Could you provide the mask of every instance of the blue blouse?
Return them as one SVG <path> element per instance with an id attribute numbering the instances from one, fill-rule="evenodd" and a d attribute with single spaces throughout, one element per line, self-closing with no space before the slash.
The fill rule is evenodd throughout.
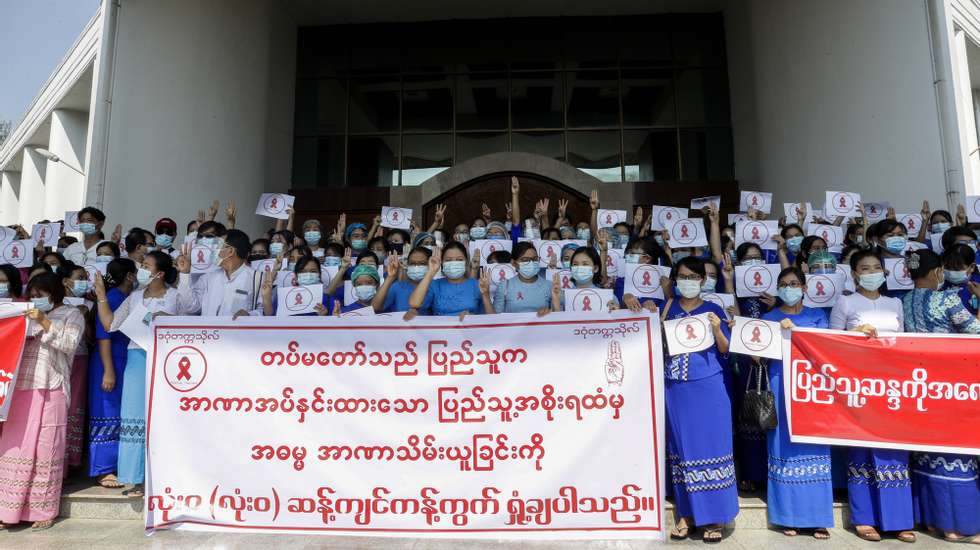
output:
<path id="1" fill-rule="evenodd" d="M 829 329 L 829 323 L 827 310 L 823 308 L 812 308 L 804 306 L 802 310 L 799 314 L 789 314 L 785 313 L 778 308 L 773 309 L 762 316 L 763 320 L 775 322 L 780 322 L 784 319 L 790 319 L 795 326 L 803 328 L 812 328 Z M 772 360 L 769 364 L 770 369 L 782 369 L 782 361 Z"/>
<path id="2" fill-rule="evenodd" d="M 665 353 L 665 376 L 666 380 L 686 381 L 703 379 L 721 372 L 723 364 L 727 362 L 726 355 L 719 352 L 716 345 L 701 351 L 670 356 Z M 671 304 L 666 316 L 666 320 L 671 320 L 698 315 L 711 312 L 723 320 L 726 318 L 723 309 L 712 302 L 704 302 L 692 311 L 688 312 L 681 307 L 679 300 L 675 300 Z M 722 322 L 721 329 L 726 338 L 730 340 L 730 331 L 726 323 Z"/>
<path id="3" fill-rule="evenodd" d="M 106 332 L 102 324 L 98 318 L 98 311 L 96 308 L 96 320 L 95 327 L 97 340 L 109 340 L 111 343 L 111 352 L 114 357 L 126 357 L 130 340 L 122 331 Z M 115 287 L 108 290 L 106 294 L 106 299 L 111 310 L 116 311 L 128 296 Z M 98 350 L 94 351 L 97 355 Z"/>
<path id="4" fill-rule="evenodd" d="M 907 292 L 903 302 L 904 323 L 906 332 L 929 333 L 959 333 L 980 334 L 980 321 L 964 307 L 956 292 L 948 291 L 939 291 L 923 288 L 917 288 Z"/>
<path id="5" fill-rule="evenodd" d="M 447 278 L 433 280 L 430 284 L 426 298 L 431 305 L 432 315 L 456 315 L 464 311 L 477 314 L 483 314 L 483 304 L 478 281 L 469 277 L 458 283 L 451 283 Z"/>
<path id="6" fill-rule="evenodd" d="M 383 307 L 383 312 L 404 312 L 410 310 L 409 299 L 416 286 L 408 281 L 400 280 L 393 283 L 389 289 Z M 427 293 L 422 306 L 417 312 L 424 315 L 430 313 L 431 305 L 431 294 Z"/>

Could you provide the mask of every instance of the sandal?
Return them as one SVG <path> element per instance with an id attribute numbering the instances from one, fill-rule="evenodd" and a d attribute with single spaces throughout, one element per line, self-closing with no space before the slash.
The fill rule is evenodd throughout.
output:
<path id="1" fill-rule="evenodd" d="M 948 532 L 944 534 L 943 540 L 950 543 L 980 544 L 980 534 L 976 534 L 969 536 L 963 536 L 952 532 Z"/>
<path id="2" fill-rule="evenodd" d="M 813 533 L 813 537 L 818 540 L 827 540 L 831 537 L 829 531 L 825 528 L 816 528 Z"/>
<path id="3" fill-rule="evenodd" d="M 116 489 L 123 488 L 124 484 L 120 483 L 117 478 L 114 474 L 106 474 L 97 478 L 97 482 L 101 487 L 111 489 Z"/>
<path id="4" fill-rule="evenodd" d="M 42 521 L 38 521 L 33 523 L 31 529 L 33 531 L 39 531 L 48 529 L 52 527 L 54 522 L 53 520 L 46 520 Z"/>
<path id="5" fill-rule="evenodd" d="M 785 536 L 790 537 L 794 537 L 798 535 L 798 531 L 795 529 L 789 528 L 785 528 L 782 532 Z"/>
<path id="6" fill-rule="evenodd" d="M 123 491 L 122 494 L 129 497 L 144 497 L 144 490 L 142 484 L 136 484 L 131 488 Z"/>
<path id="7" fill-rule="evenodd" d="M 897 540 L 908 543 L 913 543 L 917 541 L 917 534 L 913 531 L 908 530 L 899 532 L 896 536 Z"/>
<path id="8" fill-rule="evenodd" d="M 865 525 L 860 526 L 855 526 L 855 530 L 858 537 L 864 540 L 874 542 L 878 542 L 882 540 L 881 536 L 874 527 Z"/>
<path id="9" fill-rule="evenodd" d="M 702 537 L 702 541 L 707 544 L 716 544 L 721 542 L 723 537 L 723 526 L 713 525 L 715 526 L 705 527 Z"/>
<path id="10" fill-rule="evenodd" d="M 670 538 L 673 540 L 684 540 L 688 538 L 690 534 L 690 527 L 686 523 L 683 526 L 675 524 L 674 528 L 670 532 Z"/>

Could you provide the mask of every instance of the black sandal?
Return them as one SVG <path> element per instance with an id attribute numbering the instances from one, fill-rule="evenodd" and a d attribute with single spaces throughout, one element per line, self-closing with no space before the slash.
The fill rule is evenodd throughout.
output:
<path id="1" fill-rule="evenodd" d="M 707 544 L 715 544 L 720 543 L 723 539 L 723 526 L 718 526 L 714 527 L 708 527 L 704 529 L 702 537 L 702 541 Z"/>

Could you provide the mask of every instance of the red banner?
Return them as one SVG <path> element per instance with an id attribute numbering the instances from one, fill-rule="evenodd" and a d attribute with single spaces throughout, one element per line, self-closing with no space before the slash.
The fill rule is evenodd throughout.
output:
<path id="1" fill-rule="evenodd" d="M 801 442 L 975 454 L 980 453 L 980 376 L 980 336 L 932 334 L 896 334 L 873 338 L 850 332 L 804 329 L 794 329 L 790 344 L 784 347 L 784 384 L 792 441 Z"/>
<path id="2" fill-rule="evenodd" d="M 6 420 L 7 415 L 10 405 L 10 400 L 15 386 L 17 370 L 21 359 L 26 333 L 27 320 L 23 314 L 17 314 L 9 317 L 0 317 L 0 421 Z"/>

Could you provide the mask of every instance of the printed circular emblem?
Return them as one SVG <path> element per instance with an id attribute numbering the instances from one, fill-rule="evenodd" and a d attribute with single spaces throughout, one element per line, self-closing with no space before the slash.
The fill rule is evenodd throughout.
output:
<path id="1" fill-rule="evenodd" d="M 748 349 L 754 351 L 760 351 L 768 347 L 772 340 L 773 336 L 772 331 L 769 326 L 762 322 L 757 320 L 752 320 L 744 324 L 740 332 L 739 337 L 743 345 Z"/>
<path id="2" fill-rule="evenodd" d="M 719 294 L 712 293 L 701 294 L 701 299 L 707 302 L 713 303 L 724 309 L 725 307 L 724 301 L 717 295 Z"/>
<path id="3" fill-rule="evenodd" d="M 908 214 L 902 217 L 900 221 L 907 229 L 909 233 L 917 232 L 919 228 L 918 223 L 920 216 L 917 214 Z"/>
<path id="4" fill-rule="evenodd" d="M 197 388 L 205 379 L 207 372 L 207 362 L 203 354 L 197 349 L 191 346 L 180 346 L 171 350 L 164 362 L 164 375 L 167 382 L 176 392 L 188 392 Z"/>
<path id="5" fill-rule="evenodd" d="M 907 286 L 911 284 L 909 271 L 906 264 L 905 259 L 899 259 L 893 266 L 888 276 L 897 286 Z"/>
<path id="6" fill-rule="evenodd" d="M 95 267 L 87 264 L 84 268 L 87 274 L 87 277 L 90 283 L 94 285 L 97 276 L 98 277 L 102 275 L 99 272 Z"/>
<path id="7" fill-rule="evenodd" d="M 772 274 L 768 269 L 758 266 L 754 266 L 747 269 L 743 275 L 743 282 L 747 288 L 754 289 L 759 292 L 769 288 L 772 282 Z"/>
<path id="8" fill-rule="evenodd" d="M 761 196 L 755 193 L 750 193 L 746 198 L 747 206 L 754 209 L 758 209 L 764 205 L 764 201 Z"/>
<path id="9" fill-rule="evenodd" d="M 826 242 L 828 247 L 832 247 L 839 246 L 841 243 L 838 242 L 838 234 L 834 231 L 823 226 L 818 236 L 822 238 Z"/>
<path id="10" fill-rule="evenodd" d="M 667 228 L 669 222 L 673 221 L 674 216 L 675 212 L 670 209 L 664 209 L 658 212 L 658 220 L 661 226 Z"/>
<path id="11" fill-rule="evenodd" d="M 288 290 L 284 299 L 286 308 L 290 311 L 300 311 L 306 308 L 313 300 L 312 292 L 307 288 L 303 286 L 294 286 Z"/>
<path id="12" fill-rule="evenodd" d="M 824 275 L 811 275 L 807 282 L 807 295 L 810 301 L 816 304 L 828 304 L 836 294 L 836 286 L 831 278 Z"/>
<path id="13" fill-rule="evenodd" d="M 286 202 L 281 194 L 274 194 L 267 197 L 263 205 L 266 210 L 271 213 L 278 214 L 284 211 L 286 207 Z"/>
<path id="14" fill-rule="evenodd" d="M 980 200 L 978 200 L 974 202 L 973 208 L 974 214 L 975 214 L 977 218 L 980 218 Z"/>
<path id="15" fill-rule="evenodd" d="M 503 248 L 500 243 L 494 240 L 487 240 L 482 244 L 481 249 L 481 260 L 485 263 L 488 257 L 494 252 Z"/>
<path id="16" fill-rule="evenodd" d="M 707 326 L 703 320 L 695 317 L 689 317 L 678 323 L 675 328 L 675 337 L 681 346 L 692 349 L 699 347 L 704 343 L 707 333 Z"/>
<path id="17" fill-rule="evenodd" d="M 403 213 L 399 210 L 395 209 L 391 209 L 385 212 L 385 218 L 384 220 L 387 225 L 394 225 L 403 224 L 403 218 L 402 220 Z"/>
<path id="18" fill-rule="evenodd" d="M 604 305 L 599 294 L 593 290 L 587 289 L 578 293 L 573 300 L 572 305 L 572 311 L 591 311 L 600 312 L 604 311 Z"/>
<path id="19" fill-rule="evenodd" d="M 78 226 L 78 213 L 76 212 L 71 215 L 66 221 L 66 225 L 71 228 L 77 228 Z"/>
<path id="20" fill-rule="evenodd" d="M 843 214 L 849 213 L 853 207 L 853 203 L 850 196 L 845 193 L 837 193 L 833 195 L 830 206 L 833 208 L 835 212 Z"/>
<path id="21" fill-rule="evenodd" d="M 635 288 L 641 292 L 646 293 L 654 292 L 660 285 L 660 274 L 654 267 L 646 265 L 641 265 L 637 267 L 632 276 L 632 281 Z"/>
<path id="22" fill-rule="evenodd" d="M 516 272 L 510 264 L 495 264 L 489 275 L 492 283 L 497 284 L 501 284 L 506 280 L 515 276 Z"/>
<path id="23" fill-rule="evenodd" d="M 201 269 L 206 269 L 211 266 L 212 260 L 213 250 L 209 247 L 202 245 L 197 245 L 192 248 L 191 253 L 191 263 L 194 268 Z"/>
<path id="24" fill-rule="evenodd" d="M 673 248 L 679 248 L 675 245 L 688 245 L 696 240 L 697 234 L 697 229 L 693 222 L 689 220 L 683 220 L 674 224 L 671 229 L 671 244 Z"/>
<path id="25" fill-rule="evenodd" d="M 769 231 L 765 224 L 756 221 L 752 221 L 743 225 L 742 230 L 742 242 L 749 242 L 762 243 L 770 239 Z"/>
<path id="26" fill-rule="evenodd" d="M 550 241 L 542 241 L 537 251 L 541 262 L 550 265 L 551 258 L 555 258 L 555 265 L 560 265 L 560 260 L 558 256 L 560 250 L 560 246 L 558 242 L 549 240 Z"/>
<path id="27" fill-rule="evenodd" d="M 21 241 L 15 241 L 8 244 L 3 251 L 3 257 L 6 263 L 14 264 L 18 264 L 22 262 L 27 252 L 26 246 Z"/>

